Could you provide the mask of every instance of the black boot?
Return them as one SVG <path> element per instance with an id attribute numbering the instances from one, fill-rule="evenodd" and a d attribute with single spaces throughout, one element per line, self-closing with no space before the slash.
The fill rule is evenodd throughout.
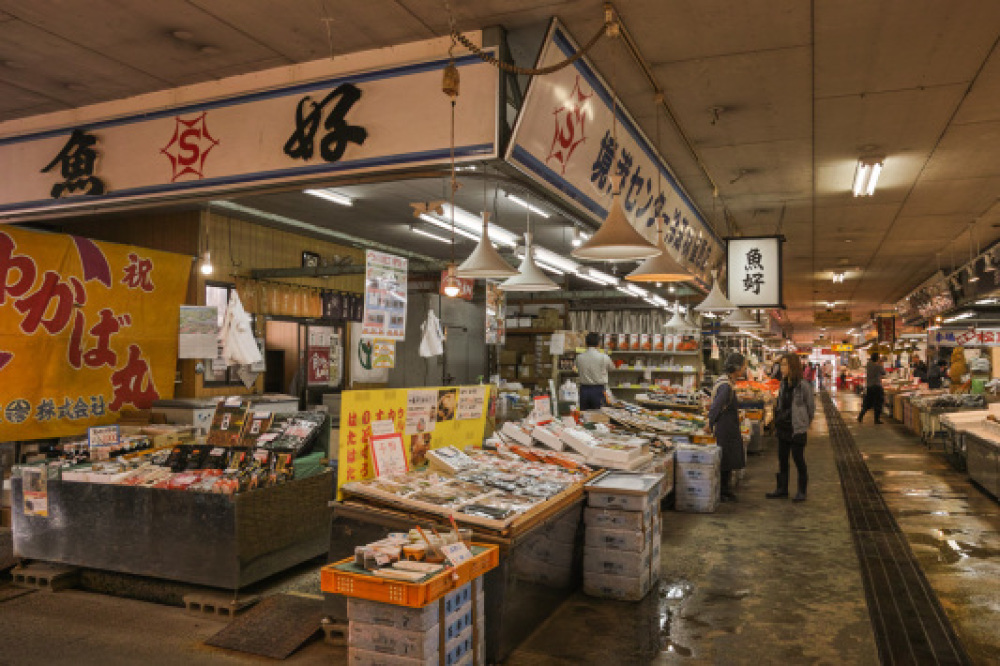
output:
<path id="1" fill-rule="evenodd" d="M 722 502 L 736 502 L 738 497 L 731 491 L 730 484 L 732 471 L 726 471 L 721 473 L 721 491 L 720 493 Z"/>
<path id="2" fill-rule="evenodd" d="M 806 493 L 808 481 L 808 474 L 799 474 L 798 479 L 798 489 L 797 493 L 793 499 L 794 502 L 801 502 L 806 500 Z"/>
<path id="3" fill-rule="evenodd" d="M 770 499 L 785 498 L 789 497 L 788 486 L 788 476 L 783 474 L 780 473 L 776 474 L 777 480 L 776 489 L 772 492 L 766 493 L 766 498 Z"/>

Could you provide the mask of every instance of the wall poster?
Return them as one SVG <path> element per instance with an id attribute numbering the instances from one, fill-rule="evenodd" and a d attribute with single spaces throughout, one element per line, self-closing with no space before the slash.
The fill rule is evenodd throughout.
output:
<path id="1" fill-rule="evenodd" d="M 364 313 L 362 323 L 362 336 L 401 340 L 405 339 L 405 330 L 407 295 L 407 259 L 369 249 L 366 253 L 366 272 Z"/>

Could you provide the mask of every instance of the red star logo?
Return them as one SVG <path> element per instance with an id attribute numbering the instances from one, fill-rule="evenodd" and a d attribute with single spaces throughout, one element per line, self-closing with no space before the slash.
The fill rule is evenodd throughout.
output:
<path id="1" fill-rule="evenodd" d="M 584 94 L 581 88 L 580 75 L 578 75 L 573 89 L 565 101 L 553 111 L 555 126 L 553 138 L 549 154 L 545 162 L 554 159 L 561 165 L 561 173 L 564 174 L 569 161 L 576 148 L 585 141 L 586 102 L 595 93 Z"/>
<path id="2" fill-rule="evenodd" d="M 203 112 L 198 116 L 189 120 L 183 119 L 179 116 L 175 117 L 175 127 L 173 135 L 167 145 L 159 151 L 170 160 L 173 174 L 170 182 L 175 182 L 182 177 L 192 173 L 198 180 L 204 177 L 204 165 L 208 155 L 215 146 L 219 145 L 219 141 L 212 137 L 207 127 L 206 120 L 207 112 Z"/>

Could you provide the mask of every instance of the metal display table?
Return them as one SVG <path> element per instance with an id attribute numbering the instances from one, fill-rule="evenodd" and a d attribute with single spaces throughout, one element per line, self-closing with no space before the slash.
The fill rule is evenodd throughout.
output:
<path id="1" fill-rule="evenodd" d="M 14 550 L 17 557 L 158 578 L 227 589 L 238 589 L 325 553 L 329 546 L 330 501 L 334 492 L 331 472 L 230 496 L 186 491 L 48 480 L 48 516 L 25 515 L 21 478 L 13 479 Z"/>
<path id="2" fill-rule="evenodd" d="M 582 584 L 582 513 L 585 500 L 581 497 L 524 532 L 509 538 L 496 537 L 476 530 L 475 541 L 495 544 L 500 547 L 500 565 L 483 576 L 486 601 L 486 663 L 500 663 L 543 622 Z M 349 502 L 336 504 L 329 539 L 331 563 L 354 555 L 354 546 L 384 538 L 389 531 L 407 531 L 417 524 L 427 525 L 426 520 L 419 520 L 400 511 L 371 507 Z M 335 621 L 347 622 L 346 597 L 325 593 L 325 611 Z"/>
<path id="3" fill-rule="evenodd" d="M 967 452 L 967 470 L 971 479 L 996 498 L 1000 499 L 1000 445 L 995 436 L 979 427 L 966 430 L 965 439 L 965 444 Z"/>

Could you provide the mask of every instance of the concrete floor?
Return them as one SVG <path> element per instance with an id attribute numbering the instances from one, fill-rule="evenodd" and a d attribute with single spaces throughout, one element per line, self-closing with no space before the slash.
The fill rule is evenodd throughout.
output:
<path id="1" fill-rule="evenodd" d="M 855 417 L 861 400 L 852 394 L 838 397 L 838 404 L 870 471 L 920 565 L 971 658 L 975 664 L 1000 664 L 1000 505 L 949 465 L 938 445 L 931 451 L 911 432 L 891 419 L 876 427 L 869 416 L 863 424 L 858 424 Z"/>
<path id="2" fill-rule="evenodd" d="M 833 455 L 827 439 L 822 411 L 818 412 L 806 452 L 811 478 L 809 501 L 801 505 L 763 498 L 773 486 L 776 465 L 773 448 L 750 458 L 738 504 L 724 504 L 715 515 L 664 513 L 663 579 L 658 590 L 637 604 L 596 600 L 579 593 L 564 604 L 510 658 L 509 665 L 588 664 L 877 664 L 877 654 Z M 896 425 L 859 425 L 844 413 L 898 521 L 976 664 L 1000 664 L 1000 519 L 997 506 Z M 227 664 L 264 663 L 270 660 L 204 647 L 201 642 L 222 628 L 223 622 L 189 614 L 177 608 L 77 591 L 52 594 L 39 592 L 0 602 L 0 666 L 62 663 L 87 664 Z M 346 650 L 315 641 L 286 660 L 290 664 L 346 664 Z M 302 590 L 308 575 L 300 572 L 292 589 Z M 844 410 L 856 408 L 851 395 L 841 400 Z"/>

